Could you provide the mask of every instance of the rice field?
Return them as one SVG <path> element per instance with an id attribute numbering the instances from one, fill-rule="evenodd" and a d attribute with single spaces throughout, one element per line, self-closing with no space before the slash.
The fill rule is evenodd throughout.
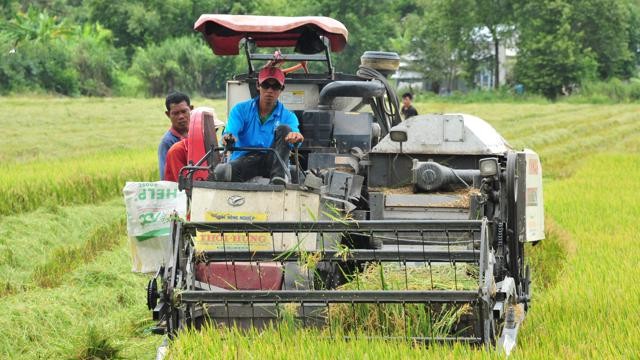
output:
<path id="1" fill-rule="evenodd" d="M 0 216 L 34 210 L 43 205 L 61 205 L 90 204 L 107 200 L 119 194 L 126 180 L 149 181 L 159 179 L 156 153 L 159 140 L 169 127 L 170 122 L 164 113 L 164 99 L 101 99 L 33 98 L 3 98 L 0 102 L 0 112 L 10 115 L 0 119 L 0 124 L 6 129 L 0 152 L 0 198 L 12 200 L 0 202 Z M 216 108 L 221 115 L 225 113 L 223 100 L 204 100 L 195 99 L 191 102 L 195 106 L 210 106 Z"/>
<path id="2" fill-rule="evenodd" d="M 6 131 L 0 149 L 0 324 L 5 336 L 0 338 L 0 359 L 68 358 L 73 359 L 110 358 L 153 359 L 161 337 L 150 334 L 151 316 L 145 305 L 146 277 L 131 273 L 121 192 L 125 180 L 154 180 L 157 176 L 155 148 L 168 125 L 162 99 L 74 99 L 13 97 L 0 99 L 0 124 Z M 640 104 L 467 104 L 417 103 L 418 112 L 460 112 L 474 114 L 490 122 L 515 148 L 530 147 L 541 155 L 544 167 L 547 238 L 542 245 L 529 249 L 534 267 L 534 301 L 518 339 L 518 347 L 511 357 L 517 359 L 582 358 L 640 358 L 640 284 L 640 237 L 637 224 L 640 212 Z M 501 358 L 501 354 L 459 344 L 424 347 L 396 341 L 386 342 L 364 340 L 320 339 L 314 330 L 293 328 L 241 334 L 233 330 L 210 329 L 200 332 L 185 332 L 169 347 L 171 359 L 272 359 L 451 358 Z M 194 105 L 212 106 L 225 115 L 224 101 L 194 100 Z"/>

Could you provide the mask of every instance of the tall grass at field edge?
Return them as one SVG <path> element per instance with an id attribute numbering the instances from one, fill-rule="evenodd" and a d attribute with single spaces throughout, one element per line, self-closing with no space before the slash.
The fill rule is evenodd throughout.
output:
<path id="1" fill-rule="evenodd" d="M 484 103 L 501 103 L 518 104 L 522 103 L 533 104 L 550 104 L 549 100 L 539 95 L 533 94 L 515 94 L 512 89 L 503 87 L 498 90 L 473 90 L 466 92 L 454 91 L 445 95 L 441 95 L 427 91 L 414 94 L 414 102 L 429 102 L 442 103 L 461 104 Z"/>
<path id="2" fill-rule="evenodd" d="M 570 257 L 559 272 L 556 284 L 537 297 L 526 321 L 518 346 L 522 348 L 522 354 L 540 358 L 555 357 L 559 354 L 568 359 L 631 359 L 640 358 L 640 339 L 637 335 L 637 330 L 640 326 L 637 310 L 640 306 L 640 268 L 638 264 L 640 260 L 640 235 L 637 230 L 638 216 L 640 212 L 640 156 L 636 154 L 601 154 L 591 158 L 574 176 L 565 180 L 553 182 L 545 188 L 545 201 L 547 214 L 575 239 L 575 256 Z M 545 271 L 550 264 L 544 263 L 541 270 Z M 524 359 L 530 356 L 516 356 Z"/>
<path id="3" fill-rule="evenodd" d="M 153 181 L 158 179 L 157 159 L 153 150 L 145 151 L 124 151 L 52 162 L 41 162 L 16 165 L 6 168 L 0 167 L 0 198 L 5 199 L 0 205 L 0 215 L 10 215 L 34 210 L 41 206 L 97 203 L 121 194 L 122 189 L 127 181 Z"/>
<path id="4" fill-rule="evenodd" d="M 627 103 L 640 101 L 640 79 L 636 78 L 625 81 L 613 78 L 607 81 L 591 82 L 586 82 L 582 84 L 572 96 L 567 97 L 565 101 L 572 103 L 607 104 L 614 103 Z"/>
<path id="5" fill-rule="evenodd" d="M 427 358 L 448 359 L 500 359 L 505 357 L 495 352 L 486 352 L 474 347 L 460 343 L 446 344 L 426 344 L 418 342 L 414 343 L 400 340 L 391 340 L 383 341 L 375 339 L 369 339 L 353 332 L 344 334 L 323 334 L 314 329 L 283 326 L 277 329 L 272 327 L 264 330 L 241 330 L 237 328 L 220 328 L 206 327 L 201 331 L 190 329 L 183 331 L 170 344 L 170 348 L 167 358 L 174 360 L 201 359 L 275 359 L 279 360 L 292 359 L 423 359 Z"/>
<path id="6" fill-rule="evenodd" d="M 525 253 L 528 259 L 530 268 L 533 269 L 532 276 L 532 285 L 534 296 L 539 292 L 552 287 L 556 285 L 560 276 L 562 270 L 566 264 L 576 253 L 576 244 L 575 240 L 571 234 L 560 226 L 551 216 L 545 216 L 545 239 L 533 245 L 528 244 L 525 250 Z"/>

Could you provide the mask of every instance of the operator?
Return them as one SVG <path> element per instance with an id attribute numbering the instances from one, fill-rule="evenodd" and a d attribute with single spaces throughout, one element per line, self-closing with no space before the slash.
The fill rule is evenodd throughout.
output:
<path id="1" fill-rule="evenodd" d="M 260 95 L 252 99 L 235 105 L 230 113 L 221 143 L 226 146 L 232 144 L 237 147 L 259 147 L 275 149 L 285 164 L 287 165 L 292 144 L 301 143 L 304 139 L 299 130 L 299 124 L 296 115 L 287 109 L 278 99 L 284 87 L 285 77 L 283 70 L 273 66 L 266 66 L 259 72 L 257 86 Z M 280 162 L 273 152 L 261 151 L 234 151 L 231 156 L 230 162 L 216 168 L 216 180 L 242 182 L 257 176 L 269 177 L 272 184 L 285 184 L 285 170 Z"/>
<path id="2" fill-rule="evenodd" d="M 166 116 L 171 120 L 171 127 L 163 136 L 158 147 L 158 152 L 159 174 L 161 180 L 164 180 L 166 157 L 168 151 L 173 145 L 186 137 L 188 133 L 191 109 L 193 109 L 188 96 L 179 92 L 172 92 L 165 98 Z"/>
<path id="3" fill-rule="evenodd" d="M 419 115 L 418 114 L 418 112 L 412 104 L 413 96 L 411 93 L 407 92 L 402 95 L 402 102 L 403 106 L 401 108 L 401 113 L 404 119 L 410 118 L 410 117 Z"/>

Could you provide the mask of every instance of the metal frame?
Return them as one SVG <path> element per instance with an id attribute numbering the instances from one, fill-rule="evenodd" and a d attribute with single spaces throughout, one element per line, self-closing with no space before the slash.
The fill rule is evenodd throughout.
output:
<path id="1" fill-rule="evenodd" d="M 409 220 L 395 221 L 386 220 L 333 222 L 329 221 L 307 222 L 231 222 L 219 223 L 201 222 L 173 223 L 174 252 L 165 286 L 171 296 L 164 301 L 168 304 L 158 304 L 158 318 L 164 317 L 173 322 L 170 326 L 170 332 L 192 324 L 196 317 L 206 318 L 209 311 L 214 308 L 226 313 L 229 322 L 233 317 L 230 313 L 237 306 L 248 306 L 254 315 L 254 306 L 268 306 L 278 311 L 281 305 L 287 303 L 298 304 L 302 307 L 328 308 L 332 304 L 403 304 L 424 304 L 428 306 L 442 304 L 471 304 L 478 322 L 474 336 L 452 337 L 404 337 L 413 341 L 464 341 L 489 345 L 495 340 L 496 328 L 494 315 L 504 315 L 502 302 L 512 301 L 493 292 L 493 256 L 490 251 L 489 222 L 486 218 L 482 220 L 454 221 Z M 198 231 L 253 233 L 258 232 L 303 234 L 308 233 L 332 233 L 336 234 L 389 232 L 398 234 L 438 232 L 447 233 L 464 232 L 479 235 L 479 239 L 472 235 L 473 242 L 479 242 L 481 248 L 468 250 L 453 250 L 405 249 L 400 245 L 395 249 L 350 249 L 345 255 L 334 249 L 319 249 L 319 261 L 340 262 L 336 255 L 346 256 L 346 261 L 369 262 L 397 262 L 407 266 L 407 262 L 424 262 L 429 264 L 441 262 L 460 263 L 476 263 L 479 267 L 478 289 L 474 290 L 353 290 L 230 290 L 218 288 L 196 280 L 193 270 L 196 263 L 207 263 L 212 261 L 245 262 L 275 261 L 281 263 L 297 261 L 303 255 L 297 251 L 211 251 L 195 252 L 191 238 Z M 457 245 L 454 239 L 450 244 Z"/>
<path id="2" fill-rule="evenodd" d="M 324 44 L 324 54 L 318 54 L 305 55 L 301 54 L 282 54 L 283 59 L 286 61 L 303 61 L 326 62 L 327 66 L 327 74 L 329 79 L 334 79 L 335 73 L 331 59 L 329 39 L 324 36 L 321 36 Z M 256 46 L 254 40 L 250 38 L 245 38 L 243 46 L 245 50 L 245 53 L 248 65 L 248 74 L 252 76 L 255 72 L 255 69 L 252 60 L 261 60 L 266 61 L 273 60 L 273 54 L 262 54 L 254 53 L 253 50 Z"/>

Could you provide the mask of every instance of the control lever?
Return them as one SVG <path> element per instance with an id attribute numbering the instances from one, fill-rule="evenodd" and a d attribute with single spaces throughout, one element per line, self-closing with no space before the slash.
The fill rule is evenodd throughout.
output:
<path id="1" fill-rule="evenodd" d="M 227 159 L 223 162 L 228 162 L 229 157 L 229 153 L 233 151 L 235 142 L 235 139 L 232 134 L 225 134 L 223 138 L 224 141 L 223 156 Z"/>

